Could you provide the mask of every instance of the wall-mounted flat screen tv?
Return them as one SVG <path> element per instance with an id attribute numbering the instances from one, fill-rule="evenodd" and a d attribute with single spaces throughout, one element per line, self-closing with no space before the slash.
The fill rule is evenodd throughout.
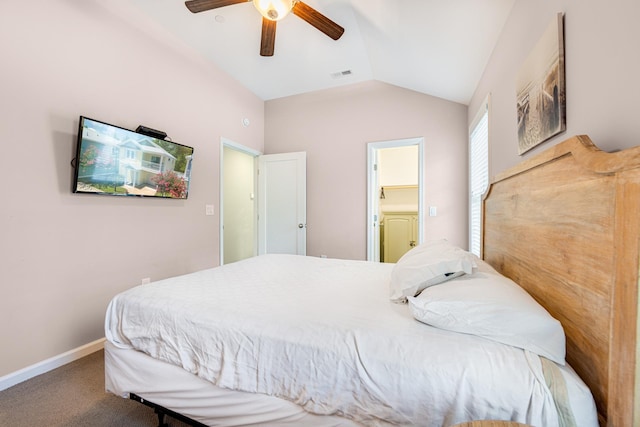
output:
<path id="1" fill-rule="evenodd" d="M 192 161 L 194 148 L 173 142 L 156 138 L 85 117 L 80 115 L 73 187 L 73 193 L 87 193 L 109 195 L 154 197 L 186 199 L 188 194 Z"/>

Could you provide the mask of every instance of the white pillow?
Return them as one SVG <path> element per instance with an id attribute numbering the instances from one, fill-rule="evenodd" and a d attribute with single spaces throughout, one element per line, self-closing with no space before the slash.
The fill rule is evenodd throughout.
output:
<path id="1" fill-rule="evenodd" d="M 553 361 L 561 365 L 565 365 L 565 335 L 561 323 L 554 318 L 523 289 L 508 278 L 485 268 L 481 268 L 473 274 L 461 277 L 444 285 L 434 286 L 424 290 L 419 296 L 408 298 L 411 311 L 415 319 L 438 328 L 475 335 L 516 347 L 528 350 Z"/>
<path id="2" fill-rule="evenodd" d="M 426 288 L 443 282 L 466 273 L 472 273 L 475 262 L 472 254 L 450 244 L 446 239 L 441 239 L 424 243 L 410 250 L 401 257 L 393 268 L 391 274 L 391 295 L 390 299 L 394 302 L 406 302 L 406 297 L 416 295 Z"/>

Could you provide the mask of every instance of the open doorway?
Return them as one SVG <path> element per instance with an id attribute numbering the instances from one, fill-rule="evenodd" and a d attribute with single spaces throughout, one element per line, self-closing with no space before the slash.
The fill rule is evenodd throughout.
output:
<path id="1" fill-rule="evenodd" d="M 221 142 L 221 158 L 220 179 L 221 183 L 220 198 L 220 265 L 227 264 L 257 255 L 257 229 L 256 166 L 257 158 L 261 153 L 223 138 Z"/>
<path id="2" fill-rule="evenodd" d="M 368 223 L 367 260 L 379 262 L 396 262 L 402 255 L 422 241 L 423 207 L 423 138 L 412 138 L 408 139 L 368 143 L 368 196 L 367 211 Z"/>
<path id="3" fill-rule="evenodd" d="M 220 157 L 220 265 L 227 264 L 264 253 L 288 253 L 306 255 L 306 152 L 263 155 L 259 152 L 222 138 Z"/>

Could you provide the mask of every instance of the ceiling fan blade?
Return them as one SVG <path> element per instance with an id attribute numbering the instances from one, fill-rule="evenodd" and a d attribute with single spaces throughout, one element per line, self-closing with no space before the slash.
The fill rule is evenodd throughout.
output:
<path id="1" fill-rule="evenodd" d="M 261 41 L 260 56 L 273 56 L 274 52 L 275 39 L 276 33 L 276 26 L 277 22 L 264 18 L 263 17 L 262 24 L 262 32 Z"/>
<path id="2" fill-rule="evenodd" d="M 297 1 L 292 10 L 294 14 L 307 22 L 334 40 L 338 40 L 344 32 L 344 28 L 301 1 Z"/>
<path id="3" fill-rule="evenodd" d="M 185 2 L 186 7 L 193 13 L 196 13 L 213 9 L 231 5 L 235 4 L 244 3 L 253 0 L 190 0 Z"/>

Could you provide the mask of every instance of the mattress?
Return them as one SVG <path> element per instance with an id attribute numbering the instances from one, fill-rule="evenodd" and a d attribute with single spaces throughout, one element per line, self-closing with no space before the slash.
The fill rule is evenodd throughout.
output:
<path id="1" fill-rule="evenodd" d="M 315 427 L 353 427 L 362 425 L 338 416 L 324 416 L 312 414 L 290 401 L 263 394 L 241 392 L 218 387 L 208 381 L 194 375 L 175 365 L 158 360 L 136 350 L 116 347 L 111 342 L 105 342 L 105 385 L 108 392 L 126 398 L 133 393 L 155 404 L 172 410 L 208 426 L 225 427 L 267 426 L 272 427 L 292 427 L 296 426 Z"/>
<path id="2" fill-rule="evenodd" d="M 539 357 L 524 350 L 474 336 L 440 330 L 413 320 L 407 305 L 390 303 L 388 286 L 392 265 L 386 264 L 284 255 L 264 255 L 235 263 L 137 287 L 114 297 L 107 310 L 106 335 L 114 354 L 135 354 L 176 368 L 212 388 L 264 397 L 284 402 L 300 414 L 339 419 L 348 425 L 407 425 L 446 426 L 473 419 L 506 419 L 537 426 L 553 427 L 559 424 L 553 399 L 544 378 Z M 593 401 L 586 387 L 569 367 L 561 367 L 567 386 L 572 409 L 580 426 L 597 425 Z M 108 382 L 117 394 L 136 392 L 131 384 L 118 386 L 117 372 Z M 207 418 L 209 425 L 247 425 L 226 424 Z M 117 366 L 107 360 L 108 370 Z"/>

